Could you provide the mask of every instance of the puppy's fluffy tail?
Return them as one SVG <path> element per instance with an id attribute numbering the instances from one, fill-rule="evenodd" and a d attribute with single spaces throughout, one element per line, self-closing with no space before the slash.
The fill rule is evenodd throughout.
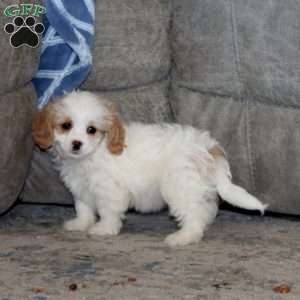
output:
<path id="1" fill-rule="evenodd" d="M 240 186 L 236 185 L 231 182 L 231 174 L 229 164 L 225 157 L 223 150 L 216 145 L 210 152 L 214 158 L 215 162 L 216 170 L 216 184 L 217 190 L 221 198 L 230 204 L 237 207 L 250 210 L 256 210 L 260 211 L 263 216 L 264 212 L 268 205 L 264 204 Z"/>

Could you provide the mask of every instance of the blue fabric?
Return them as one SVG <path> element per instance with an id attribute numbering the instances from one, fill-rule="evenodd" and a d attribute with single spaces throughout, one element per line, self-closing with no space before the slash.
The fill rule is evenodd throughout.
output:
<path id="1" fill-rule="evenodd" d="M 90 71 L 92 63 L 92 58 L 91 49 L 94 36 L 95 9 L 94 4 L 94 0 L 44 0 L 44 4 L 46 8 L 46 14 L 44 18 L 45 31 L 43 36 L 41 54 L 39 68 L 32 81 L 36 89 L 38 97 L 37 107 L 41 108 L 48 103 L 51 98 L 55 96 L 59 96 L 75 89 L 82 83 Z"/>

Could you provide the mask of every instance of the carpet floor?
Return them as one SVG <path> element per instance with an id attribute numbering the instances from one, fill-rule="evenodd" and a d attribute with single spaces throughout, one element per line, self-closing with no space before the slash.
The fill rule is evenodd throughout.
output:
<path id="1" fill-rule="evenodd" d="M 63 231 L 61 226 L 63 221 L 74 216 L 74 211 L 71 207 L 19 204 L 7 214 L 0 218 L 0 300 L 114 300 L 157 299 L 161 300 L 194 299 L 220 300 L 275 299 L 300 299 L 300 219 L 252 216 L 228 211 L 221 211 L 215 222 L 207 231 L 204 239 L 200 244 L 174 249 L 168 248 L 163 242 L 164 237 L 176 229 L 174 222 L 164 213 L 153 215 L 142 215 L 130 213 L 121 234 L 117 236 L 100 238 L 90 237 L 82 233 L 72 233 Z"/>

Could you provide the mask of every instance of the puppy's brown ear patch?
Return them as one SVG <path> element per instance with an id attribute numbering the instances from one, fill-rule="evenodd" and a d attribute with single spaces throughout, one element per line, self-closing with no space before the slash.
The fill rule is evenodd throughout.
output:
<path id="1" fill-rule="evenodd" d="M 52 144 L 54 139 L 54 134 L 53 130 L 54 126 L 53 121 L 53 115 L 52 110 L 50 104 L 43 109 L 43 110 L 36 112 L 33 119 L 32 128 L 32 136 L 35 144 L 39 146 L 40 148 L 45 150 L 45 149 L 49 148 Z"/>
<path id="2" fill-rule="evenodd" d="M 108 149 L 112 154 L 119 155 L 121 154 L 126 146 L 125 145 L 125 129 L 123 123 L 119 117 L 119 116 L 114 113 L 113 116 L 112 123 L 110 127 L 107 132 L 107 147 Z"/>

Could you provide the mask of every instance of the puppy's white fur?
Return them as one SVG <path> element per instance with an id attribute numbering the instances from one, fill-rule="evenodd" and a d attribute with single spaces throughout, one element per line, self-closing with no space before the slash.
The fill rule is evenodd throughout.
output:
<path id="1" fill-rule="evenodd" d="M 104 235 L 114 235 L 120 232 L 124 215 L 129 208 L 133 208 L 140 212 L 156 212 L 166 206 L 179 223 L 180 229 L 166 238 L 166 242 L 171 246 L 184 245 L 200 241 L 206 228 L 215 219 L 218 209 L 217 194 L 230 203 L 236 206 L 248 209 L 258 210 L 263 213 L 266 206 L 249 194 L 242 188 L 232 184 L 229 165 L 218 143 L 205 131 L 201 131 L 191 127 L 172 124 L 148 125 L 137 123 L 123 124 L 125 132 L 124 148 L 117 155 L 112 153 L 107 146 L 107 129 L 111 124 L 114 113 L 109 107 L 109 103 L 105 100 L 94 94 L 87 92 L 73 92 L 55 103 L 51 109 L 52 113 L 53 146 L 58 156 L 61 177 L 74 196 L 77 217 L 65 223 L 65 229 L 87 231 L 91 234 Z M 66 119 L 72 122 L 72 128 L 66 131 L 59 130 L 60 123 Z M 93 135 L 87 134 L 87 129 L 92 123 L 98 131 Z M 83 144 L 80 149 L 75 151 L 72 147 L 74 141 L 79 141 Z"/>

